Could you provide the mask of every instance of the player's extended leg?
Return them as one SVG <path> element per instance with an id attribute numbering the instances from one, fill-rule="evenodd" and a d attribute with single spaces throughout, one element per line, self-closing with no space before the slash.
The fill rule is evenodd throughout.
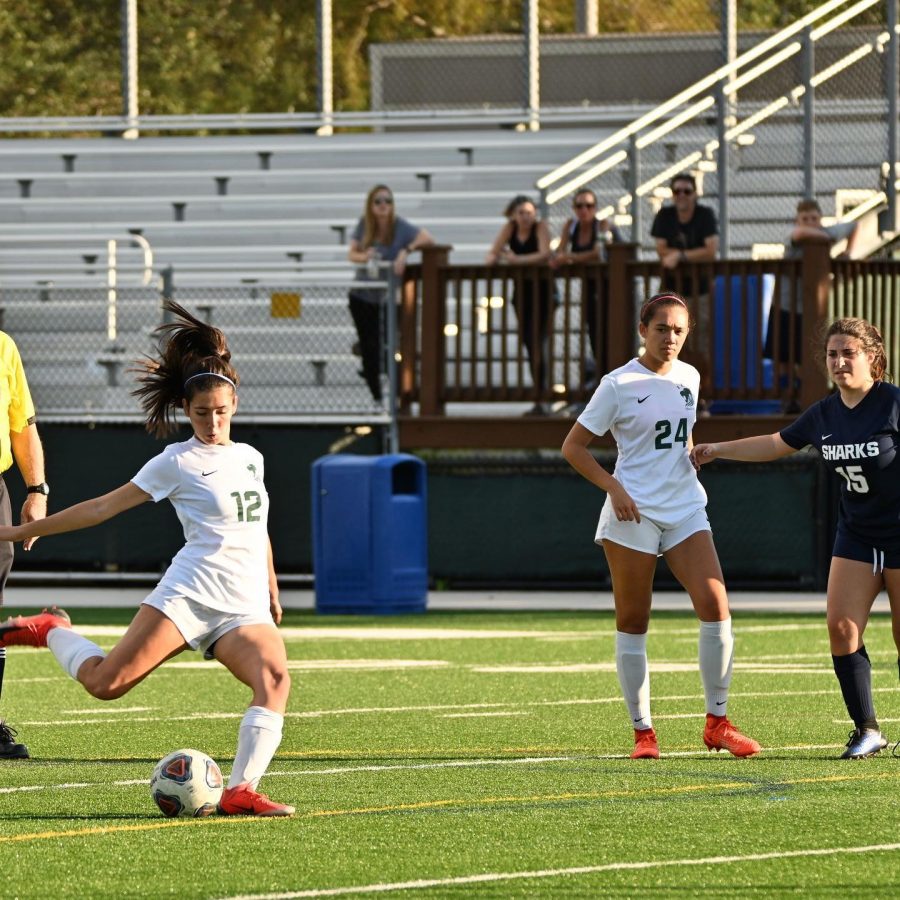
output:
<path id="1" fill-rule="evenodd" d="M 649 670 L 646 647 L 651 607 L 653 577 L 656 566 L 656 555 L 628 548 L 609 540 L 604 540 L 603 545 L 611 575 L 616 613 L 616 668 L 623 696 L 634 729 L 635 749 L 631 755 L 634 759 L 659 757 L 658 743 L 651 720 Z"/>
<path id="2" fill-rule="evenodd" d="M 888 744 L 878 726 L 871 686 L 871 665 L 864 644 L 864 634 L 874 599 L 886 582 L 882 573 L 873 571 L 873 564 L 833 556 L 828 579 L 827 602 L 827 623 L 833 663 L 847 710 L 855 725 L 841 759 L 856 759 L 873 756 Z"/>
<path id="3" fill-rule="evenodd" d="M 226 789 L 219 804 L 220 813 L 230 815 L 286 816 L 294 813 L 294 806 L 276 803 L 256 790 L 281 741 L 284 715 L 290 689 L 290 680 L 284 643 L 275 625 L 243 625 L 228 632 L 215 642 L 214 655 L 239 680 L 252 689 L 252 701 L 241 722 L 235 759 Z"/>
<path id="4" fill-rule="evenodd" d="M 710 530 L 699 530 L 664 553 L 664 557 L 672 573 L 688 593 L 700 622 L 698 647 L 699 667 L 705 695 L 706 719 L 703 741 L 710 750 L 726 750 L 738 757 L 752 756 L 761 751 L 759 743 L 740 732 L 727 718 L 727 702 L 732 675 L 734 645 L 731 619 L 723 576 Z"/>
<path id="5" fill-rule="evenodd" d="M 63 669 L 82 684 L 89 694 L 100 700 L 111 700 L 119 698 L 130 690 L 163 662 L 186 648 L 187 644 L 173 622 L 154 608 L 142 604 L 122 638 L 108 654 L 87 638 L 64 627 L 55 627 L 48 632 L 46 643 Z"/>

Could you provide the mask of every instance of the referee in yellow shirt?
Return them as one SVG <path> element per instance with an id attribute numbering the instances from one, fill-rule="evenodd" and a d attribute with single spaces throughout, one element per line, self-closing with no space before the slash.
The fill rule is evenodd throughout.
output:
<path id="1" fill-rule="evenodd" d="M 44 455 L 35 420 L 35 411 L 18 348 L 10 336 L 0 330 L 0 473 L 5 473 L 15 462 L 26 485 L 26 497 L 21 510 L 20 519 L 22 523 L 44 518 L 47 512 L 47 498 L 50 491 L 45 479 Z M 29 757 L 28 747 L 16 740 L 17 732 L 0 719 L 0 759 L 24 759 Z M 0 542 L 0 607 L 3 602 L 3 593 L 13 560 L 14 552 L 12 542 Z M 0 474 L 0 524 L 12 524 L 11 504 L 4 479 Z M 0 691 L 1 695 L 6 659 L 6 648 L 0 648 Z M 23 542 L 23 548 L 29 551 L 36 538 Z"/>

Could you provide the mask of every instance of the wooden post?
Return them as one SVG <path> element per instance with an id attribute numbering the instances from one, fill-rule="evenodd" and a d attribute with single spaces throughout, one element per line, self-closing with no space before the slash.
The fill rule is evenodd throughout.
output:
<path id="1" fill-rule="evenodd" d="M 829 383 L 817 358 L 816 338 L 828 314 L 828 297 L 831 273 L 830 242 L 827 237 L 811 237 L 798 242 L 802 244 L 803 252 L 801 266 L 802 318 L 802 354 L 800 366 L 800 406 L 805 409 L 822 397 L 828 391 Z"/>
<path id="2" fill-rule="evenodd" d="M 405 273 L 400 292 L 400 308 L 399 347 L 400 353 L 399 378 L 399 411 L 403 414 L 409 414 L 411 402 L 414 398 L 417 339 L 417 284 L 416 269 L 421 268 L 409 266 Z"/>
<path id="3" fill-rule="evenodd" d="M 606 246 L 609 263 L 609 279 L 608 318 L 606 325 L 607 364 L 611 370 L 623 365 L 633 357 L 635 340 L 634 307 L 632 281 L 628 271 L 629 264 L 635 260 L 637 244 L 631 243 L 613 243 Z"/>
<path id="4" fill-rule="evenodd" d="M 435 245 L 422 248 L 422 293 L 420 387 L 419 391 L 420 415 L 425 416 L 443 415 L 444 411 L 443 393 L 445 356 L 444 347 L 445 306 L 440 269 L 448 264 L 450 246 Z"/>

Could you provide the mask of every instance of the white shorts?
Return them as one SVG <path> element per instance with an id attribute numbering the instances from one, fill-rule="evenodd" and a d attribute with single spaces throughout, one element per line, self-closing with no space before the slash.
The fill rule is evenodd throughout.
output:
<path id="1" fill-rule="evenodd" d="M 711 531 L 706 509 L 701 507 L 673 526 L 661 526 L 644 515 L 640 523 L 633 521 L 620 521 L 616 518 L 611 502 L 607 499 L 602 509 L 595 540 L 600 545 L 604 539 L 637 551 L 654 554 L 659 556 L 681 543 L 691 535 L 700 531 Z"/>
<path id="2" fill-rule="evenodd" d="M 204 658 L 210 660 L 215 658 L 212 649 L 216 641 L 229 631 L 245 625 L 267 624 L 276 627 L 270 615 L 262 615 L 255 613 L 238 614 L 216 610 L 185 597 L 168 597 L 158 596 L 154 591 L 142 603 L 158 610 L 171 620 L 192 649 L 203 651 Z"/>

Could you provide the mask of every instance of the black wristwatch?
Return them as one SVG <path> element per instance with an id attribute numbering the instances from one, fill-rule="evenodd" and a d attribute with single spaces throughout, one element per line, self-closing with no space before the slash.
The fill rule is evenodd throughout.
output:
<path id="1" fill-rule="evenodd" d="M 31 494 L 41 494 L 45 496 L 49 496 L 50 490 L 49 486 L 46 482 L 42 482 L 35 485 L 27 486 L 26 493 Z"/>

